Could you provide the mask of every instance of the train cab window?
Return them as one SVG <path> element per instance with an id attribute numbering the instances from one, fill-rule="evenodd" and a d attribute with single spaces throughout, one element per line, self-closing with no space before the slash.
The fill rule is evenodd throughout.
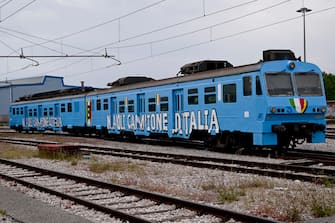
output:
<path id="1" fill-rule="evenodd" d="M 161 97 L 160 102 L 160 111 L 168 111 L 168 97 Z"/>
<path id="2" fill-rule="evenodd" d="M 204 90 L 204 98 L 205 104 L 209 104 L 216 103 L 216 87 L 214 86 L 212 87 L 206 87 Z"/>
<path id="3" fill-rule="evenodd" d="M 134 112 L 134 100 L 129 100 L 128 103 L 128 112 Z"/>
<path id="4" fill-rule="evenodd" d="M 101 110 L 101 100 L 99 99 L 97 100 L 96 101 L 96 109 L 97 111 Z"/>
<path id="5" fill-rule="evenodd" d="M 228 85 L 223 85 L 223 99 L 224 103 L 235 103 L 237 99 L 236 96 L 236 84 L 226 84 Z"/>
<path id="6" fill-rule="evenodd" d="M 103 108 L 104 110 L 108 110 L 108 99 L 104 99 L 103 102 Z"/>
<path id="7" fill-rule="evenodd" d="M 148 101 L 148 111 L 151 112 L 155 112 L 156 110 L 156 99 L 154 98 L 149 98 Z"/>
<path id="8" fill-rule="evenodd" d="M 316 73 L 310 72 L 304 73 L 295 73 L 295 80 L 297 88 L 297 92 L 299 96 L 321 96 L 323 95 L 322 90 L 320 78 L 318 74 Z"/>
<path id="9" fill-rule="evenodd" d="M 194 89 L 188 89 L 188 104 L 191 105 L 197 105 L 199 103 L 198 96 L 198 89 L 196 88 Z"/>
<path id="10" fill-rule="evenodd" d="M 68 103 L 67 106 L 67 110 L 68 112 L 72 112 L 72 103 Z"/>
<path id="11" fill-rule="evenodd" d="M 53 108 L 49 108 L 49 116 L 53 116 Z"/>
<path id="12" fill-rule="evenodd" d="M 262 91 L 261 84 L 259 76 L 256 76 L 256 95 L 262 95 Z"/>
<path id="13" fill-rule="evenodd" d="M 65 104 L 61 104 L 61 111 L 62 113 L 66 112 L 66 109 Z M 45 116 L 46 116 L 46 115 L 45 114 Z"/>
<path id="14" fill-rule="evenodd" d="M 244 96 L 248 96 L 252 95 L 252 80 L 251 76 L 245 76 L 247 77 L 243 77 L 243 94 Z"/>
<path id="15" fill-rule="evenodd" d="M 266 73 L 265 76 L 266 83 L 268 94 L 271 96 L 293 96 L 294 93 L 290 73 L 281 72 L 279 73 Z"/>
<path id="16" fill-rule="evenodd" d="M 12 114 L 15 115 L 16 113 L 16 112 L 15 108 L 12 108 Z"/>
<path id="17" fill-rule="evenodd" d="M 124 113 L 125 111 L 125 101 L 119 101 L 119 113 Z"/>

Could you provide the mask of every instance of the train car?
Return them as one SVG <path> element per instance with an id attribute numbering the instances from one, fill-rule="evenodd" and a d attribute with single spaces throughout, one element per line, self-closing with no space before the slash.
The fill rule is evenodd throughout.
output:
<path id="1" fill-rule="evenodd" d="M 32 132 L 37 131 L 42 132 L 47 130 L 56 131 L 54 132 L 64 131 L 74 133 L 86 133 L 86 124 L 87 120 L 86 109 L 86 96 L 87 92 L 95 90 L 92 88 L 76 88 L 71 89 L 41 93 L 21 98 L 10 106 L 10 127 L 18 131 Z"/>
<path id="2" fill-rule="evenodd" d="M 248 65 L 235 67 L 226 61 L 201 61 L 185 65 L 181 69 L 181 74 L 176 77 L 161 80 L 145 79 L 140 81 L 134 77 L 127 78 L 132 81 L 128 85 L 124 78 L 114 83 L 110 89 L 86 93 L 83 97 L 84 105 L 81 115 L 86 117 L 77 128 L 86 132 L 95 132 L 99 134 L 110 134 L 131 137 L 163 137 L 184 140 L 201 140 L 211 145 L 221 147 L 273 147 L 284 148 L 293 147 L 305 141 L 312 143 L 325 142 L 325 116 L 327 109 L 321 71 L 316 65 L 302 62 L 295 57 L 294 53 L 288 50 L 269 50 L 263 52 L 263 60 L 257 63 Z M 65 125 L 70 125 L 70 116 Z M 63 123 L 63 130 L 68 130 Z M 12 109 L 16 110 L 17 103 Z M 23 118 L 18 115 L 17 119 Z"/>

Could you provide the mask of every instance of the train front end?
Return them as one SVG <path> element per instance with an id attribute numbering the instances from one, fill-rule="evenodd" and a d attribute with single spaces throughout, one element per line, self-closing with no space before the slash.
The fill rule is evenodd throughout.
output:
<path id="1" fill-rule="evenodd" d="M 302 62 L 296 59 L 294 55 L 291 51 L 281 51 L 277 52 L 269 51 L 264 51 L 264 61 L 261 71 L 263 75 L 267 94 L 266 97 L 267 104 L 265 108 L 267 110 L 263 127 L 270 133 L 269 135 L 278 147 L 283 148 L 294 148 L 297 144 L 301 144 L 305 142 L 312 143 L 321 143 L 325 142 L 325 134 L 326 124 L 325 115 L 327 111 L 327 106 L 324 87 L 322 79 L 322 73 L 316 65 L 309 63 Z"/>

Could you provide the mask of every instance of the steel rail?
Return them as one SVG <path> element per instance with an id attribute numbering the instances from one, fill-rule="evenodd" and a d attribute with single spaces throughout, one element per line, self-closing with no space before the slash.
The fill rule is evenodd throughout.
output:
<path id="1" fill-rule="evenodd" d="M 77 144 L 80 148 L 80 150 L 84 152 L 130 158 L 155 162 L 166 163 L 170 163 L 190 166 L 202 168 L 217 169 L 221 170 L 254 174 L 295 180 L 297 179 L 314 183 L 335 182 L 335 170 L 316 167 L 310 167 L 294 164 L 278 164 L 263 162 L 247 161 L 234 159 L 222 158 L 204 157 L 169 153 L 165 153 L 133 150 L 116 148 L 104 146 L 88 145 L 81 145 Z M 35 145 L 43 143 L 50 143 L 47 141 L 42 141 L 19 139 L 19 144 L 27 142 Z M 18 139 L 7 139 L 4 141 L 12 141 L 14 142 Z M 0 140 L 4 140 L 1 137 Z"/>
<path id="2" fill-rule="evenodd" d="M 264 223 L 279 223 L 279 221 L 237 212 L 216 207 L 197 203 L 156 193 L 146 191 L 109 183 L 88 178 L 44 169 L 19 163 L 3 159 L 0 159 L 0 163 L 26 169 L 46 175 L 69 179 L 78 182 L 87 184 L 114 191 L 120 191 L 127 194 L 137 195 L 144 198 L 148 198 L 155 201 L 169 204 L 173 204 L 177 207 L 183 207 L 197 212 L 201 214 L 208 214 L 216 216 L 225 220 L 232 218 L 238 221 L 249 223 L 253 222 Z M 0 174 L 5 179 L 12 180 L 29 187 L 33 187 L 37 189 L 78 203 L 91 208 L 131 222 L 152 222 L 135 216 L 134 216 L 100 205 L 66 194 L 42 186 L 37 184 L 28 182 L 18 178 L 9 176 L 6 174 Z"/>

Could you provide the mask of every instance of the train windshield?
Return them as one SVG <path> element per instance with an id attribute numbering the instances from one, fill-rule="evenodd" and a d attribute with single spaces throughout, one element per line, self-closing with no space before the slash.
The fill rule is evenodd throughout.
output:
<path id="1" fill-rule="evenodd" d="M 293 89 L 290 73 L 281 72 L 279 73 L 266 73 L 265 76 L 268 94 L 271 96 L 291 96 L 294 94 Z"/>
<path id="2" fill-rule="evenodd" d="M 318 74 L 317 73 L 309 72 L 303 72 L 301 73 L 295 73 L 295 80 L 297 87 L 297 94 L 300 96 L 321 96 L 323 95 L 322 90 L 320 78 Z"/>

